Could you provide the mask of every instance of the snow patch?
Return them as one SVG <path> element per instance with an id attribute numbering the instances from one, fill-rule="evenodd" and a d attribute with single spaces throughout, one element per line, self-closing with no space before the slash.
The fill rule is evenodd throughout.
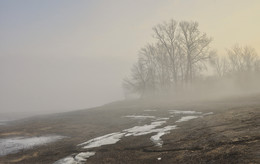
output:
<path id="1" fill-rule="evenodd" d="M 163 144 L 163 142 L 161 138 L 162 136 L 168 133 L 168 132 L 161 131 L 163 132 L 158 132 L 156 135 L 152 136 L 151 136 L 150 140 L 157 146 L 161 147 Z"/>
<path id="2" fill-rule="evenodd" d="M 190 111 L 185 111 L 173 110 L 169 110 L 170 114 L 202 114 L 202 112 Z"/>
<path id="3" fill-rule="evenodd" d="M 199 116 L 185 116 L 180 119 L 175 122 L 182 122 L 191 120 L 197 118 L 201 117 Z"/>
<path id="4" fill-rule="evenodd" d="M 167 126 L 163 128 L 159 129 L 156 129 L 154 130 L 159 132 L 155 135 L 151 136 L 150 140 L 157 146 L 162 146 L 163 144 L 163 140 L 161 138 L 163 135 L 168 134 L 169 134 L 171 130 L 175 129 L 178 127 L 175 125 L 171 125 L 173 126 Z"/>
<path id="5" fill-rule="evenodd" d="M 155 116 L 151 116 L 141 115 L 130 115 L 126 116 L 123 116 L 127 118 L 140 119 L 150 119 L 155 118 Z"/>
<path id="6" fill-rule="evenodd" d="M 77 161 L 72 157 L 66 157 L 64 158 L 59 160 L 53 163 L 54 164 L 77 164 Z"/>
<path id="7" fill-rule="evenodd" d="M 95 152 L 82 152 L 78 154 L 75 156 L 75 158 L 76 160 L 82 162 L 80 161 L 84 162 L 85 161 L 90 157 L 95 155 Z"/>
<path id="8" fill-rule="evenodd" d="M 126 132 L 128 133 L 124 136 L 137 136 L 149 134 L 157 131 L 154 130 L 154 129 L 159 126 L 161 126 L 167 122 L 165 121 L 156 121 L 154 122 L 153 122 L 149 125 L 146 124 L 142 126 L 136 126 L 132 128 L 123 130 L 125 132 Z"/>
<path id="9" fill-rule="evenodd" d="M 78 154 L 75 157 L 71 156 L 66 157 L 55 162 L 52 164 L 84 164 L 87 160 L 90 157 L 95 155 L 95 152 L 82 152 Z"/>
<path id="10" fill-rule="evenodd" d="M 77 146 L 81 146 L 85 145 L 87 146 L 82 147 L 86 149 L 90 148 L 99 147 L 103 145 L 115 144 L 116 143 L 126 134 L 124 133 L 117 132 L 115 133 L 108 134 L 100 137 L 95 138 L 83 143 L 82 143 Z"/>
<path id="11" fill-rule="evenodd" d="M 3 156 L 10 154 L 16 153 L 22 150 L 26 149 L 30 149 L 36 146 L 45 144 L 59 140 L 65 138 L 64 136 L 43 136 L 41 137 L 32 137 L 28 138 L 22 137 L 16 137 L 12 138 L 0 139 L 0 157 Z"/>
<path id="12" fill-rule="evenodd" d="M 129 115 L 127 116 L 123 116 L 125 117 L 135 119 L 152 119 L 154 120 L 150 123 L 152 124 L 147 124 L 140 126 L 135 126 L 131 128 L 123 130 L 122 132 L 118 132 L 112 133 L 99 137 L 97 137 L 86 142 L 77 145 L 79 146 L 83 146 L 84 149 L 99 147 L 104 145 L 108 145 L 117 143 L 122 137 L 148 135 L 146 134 L 157 133 L 149 138 L 157 146 L 162 146 L 164 141 L 160 138 L 164 135 L 170 133 L 170 131 L 177 128 L 177 125 L 166 126 L 161 128 L 157 128 L 159 127 L 166 123 L 166 120 L 170 119 L 168 118 L 160 118 L 154 116 L 144 115 Z M 70 156 L 62 159 L 54 163 L 55 164 L 81 164 L 81 163 L 86 161 L 88 157 L 95 155 L 95 152 L 87 152 L 87 154 L 85 153 L 80 153 L 75 156 L 76 157 Z M 202 114 L 202 112 L 191 111 L 187 111 L 169 110 L 170 114 Z M 175 122 L 179 122 L 188 121 L 196 118 L 203 116 L 185 116 Z M 202 115 L 207 115 L 213 113 L 211 112 L 209 113 L 204 114 Z M 155 110 L 143 110 L 146 111 L 157 111 Z M 157 160 L 161 160 L 160 156 Z M 170 117 L 175 117 L 171 115 Z M 91 153 L 93 154 L 88 154 Z"/>

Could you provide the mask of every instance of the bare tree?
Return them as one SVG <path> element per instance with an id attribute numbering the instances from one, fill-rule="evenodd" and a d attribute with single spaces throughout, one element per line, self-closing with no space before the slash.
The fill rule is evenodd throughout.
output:
<path id="1" fill-rule="evenodd" d="M 201 33 L 198 29 L 198 23 L 194 22 L 182 22 L 179 24 L 173 20 L 168 21 L 170 22 L 165 22 L 154 27 L 153 29 L 154 33 L 154 38 L 158 41 L 154 44 L 148 44 L 139 51 L 139 56 L 137 64 L 135 64 L 132 70 L 132 74 L 130 79 L 125 79 L 123 84 L 125 89 L 130 89 L 134 92 L 140 93 L 142 96 L 149 92 L 149 93 L 158 91 L 163 90 L 169 90 L 170 88 L 177 89 L 185 83 L 191 83 L 194 76 L 199 75 L 202 70 L 206 68 L 204 63 L 209 57 L 209 46 L 211 39 L 207 37 L 206 33 Z"/>
<path id="2" fill-rule="evenodd" d="M 132 72 L 131 77 L 132 78 L 125 78 L 123 82 L 123 87 L 127 90 L 129 90 L 134 93 L 139 93 L 141 96 L 142 97 L 144 96 L 147 89 L 148 83 L 149 78 L 147 70 L 146 70 L 144 65 L 139 60 L 138 63 L 134 65 L 131 71 Z"/>
<path id="3" fill-rule="evenodd" d="M 173 82 L 176 84 L 178 83 L 178 73 L 177 54 L 177 36 L 176 31 L 178 23 L 174 20 L 170 20 L 170 22 L 168 23 L 166 22 L 162 24 L 160 24 L 153 28 L 155 34 L 154 36 L 165 49 L 168 56 L 168 58 L 170 61 L 170 65 L 172 73 Z"/>
<path id="4" fill-rule="evenodd" d="M 227 76 L 227 75 L 230 71 L 230 63 L 226 57 L 223 57 L 217 56 L 216 52 L 214 55 L 211 55 L 210 62 L 210 63 L 214 70 L 216 74 L 219 78 L 222 77 Z"/>
<path id="5" fill-rule="evenodd" d="M 252 47 L 244 46 L 244 47 L 237 45 L 236 45 L 232 47 L 233 48 L 227 50 L 228 55 L 231 67 L 231 71 L 235 73 L 236 72 L 240 72 L 240 73 L 244 72 L 248 72 L 256 70 L 258 64 L 259 58 L 256 52 Z"/>
<path id="6" fill-rule="evenodd" d="M 148 44 L 148 45 L 141 49 L 139 53 L 139 62 L 142 63 L 143 66 L 147 73 L 147 78 L 148 84 L 147 84 L 150 91 L 155 91 L 157 87 L 156 85 L 157 83 L 157 67 L 156 54 L 155 50 L 156 51 L 154 46 L 150 44 Z"/>
<path id="7" fill-rule="evenodd" d="M 209 60 L 209 44 L 211 43 L 212 39 L 208 37 L 205 33 L 201 33 L 198 28 L 198 26 L 199 26 L 197 22 L 191 22 L 183 21 L 179 23 L 180 28 L 181 44 L 183 51 L 185 52 L 187 64 L 186 67 L 186 78 L 185 76 L 186 83 L 191 83 L 195 72 L 196 64 L 198 69 L 199 68 L 201 67 L 197 65 L 200 64 L 204 64 L 204 63 L 208 58 Z"/>
<path id="8" fill-rule="evenodd" d="M 171 67 L 171 61 L 169 59 L 169 55 L 168 57 L 167 51 L 163 45 L 159 43 L 157 43 L 157 44 L 154 50 L 155 50 L 156 57 L 157 69 L 157 76 L 160 90 L 166 90 L 170 88 L 171 84 L 171 78 L 172 74 Z"/>

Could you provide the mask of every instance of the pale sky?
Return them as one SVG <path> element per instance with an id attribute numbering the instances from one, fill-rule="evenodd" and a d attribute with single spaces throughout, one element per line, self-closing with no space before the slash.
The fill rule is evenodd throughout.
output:
<path id="1" fill-rule="evenodd" d="M 224 56 L 225 49 L 237 43 L 243 45 L 251 45 L 260 54 L 260 0 L 254 0 L 137 0 L 79 0 L 75 1 L 67 0 L 0 0 L 0 113 L 25 113 L 30 115 L 87 108 L 118 100 L 123 98 L 123 92 L 121 87 L 122 79 L 129 75 L 132 65 L 137 59 L 137 51 L 148 42 L 153 42 L 152 33 L 152 27 L 159 23 L 170 19 L 181 20 L 193 20 L 199 22 L 201 31 L 205 32 L 214 39 L 211 46 Z"/>

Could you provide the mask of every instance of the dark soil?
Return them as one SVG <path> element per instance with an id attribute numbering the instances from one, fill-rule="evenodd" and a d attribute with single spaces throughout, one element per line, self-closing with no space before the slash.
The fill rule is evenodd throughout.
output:
<path id="1" fill-rule="evenodd" d="M 106 105 L 96 108 L 72 112 L 35 117 L 14 122 L 4 126 L 0 126 L 0 138 L 5 138 L 15 136 L 37 136 L 53 134 L 68 136 L 66 138 L 54 143 L 36 147 L 32 149 L 9 155 L 0 158 L 0 164 L 12 163 L 31 164 L 50 164 L 60 159 L 72 154 L 85 151 L 76 145 L 93 138 L 114 132 L 118 132 L 137 125 L 143 125 L 150 122 L 148 120 L 138 121 L 131 119 L 124 118 L 123 116 L 137 114 L 144 114 L 146 109 L 156 109 L 155 113 L 150 111 L 150 115 L 165 117 L 169 117 L 169 110 L 192 110 L 204 112 L 214 112 L 214 114 L 185 122 L 178 123 L 178 129 L 172 130 L 171 133 L 163 136 L 164 144 L 162 147 L 156 147 L 150 140 L 151 134 L 135 137 L 125 137 L 117 143 L 113 145 L 108 145 L 97 148 L 89 149 L 96 152 L 96 155 L 89 158 L 86 163 L 93 163 L 97 164 L 106 163 L 120 163 L 124 164 L 129 163 L 137 164 L 164 163 L 212 163 L 221 164 L 225 163 L 229 164 L 246 163 L 260 163 L 260 96 L 251 96 L 232 99 L 213 101 L 182 102 L 162 101 L 137 101 L 119 102 Z M 174 125 L 177 118 L 170 118 L 166 123 L 170 125 Z M 159 156 L 162 160 L 158 160 Z"/>

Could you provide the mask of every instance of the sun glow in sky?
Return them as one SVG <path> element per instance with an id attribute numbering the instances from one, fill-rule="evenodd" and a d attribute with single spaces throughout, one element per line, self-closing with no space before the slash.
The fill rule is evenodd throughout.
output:
<path id="1" fill-rule="evenodd" d="M 138 1 L 128 0 L 80 0 L 76 1 L 60 0 L 53 1 L 49 0 L 42 1 L 38 0 L 9 1 L 5 0 L 0 0 L 0 74 L 1 78 L 0 85 L 0 113 L 13 112 L 29 113 L 33 112 L 33 114 L 57 111 L 79 109 L 102 104 L 124 98 L 121 86 L 122 79 L 128 75 L 132 65 L 137 59 L 138 50 L 148 42 L 153 42 L 152 33 L 152 27 L 157 24 L 170 19 L 181 20 L 193 20 L 199 22 L 201 31 L 205 32 L 214 39 L 211 47 L 217 50 L 221 55 L 225 55 L 225 49 L 237 43 L 243 45 L 251 45 L 260 54 L 260 0 L 166 0 L 162 1 L 154 0 L 142 0 Z"/>

